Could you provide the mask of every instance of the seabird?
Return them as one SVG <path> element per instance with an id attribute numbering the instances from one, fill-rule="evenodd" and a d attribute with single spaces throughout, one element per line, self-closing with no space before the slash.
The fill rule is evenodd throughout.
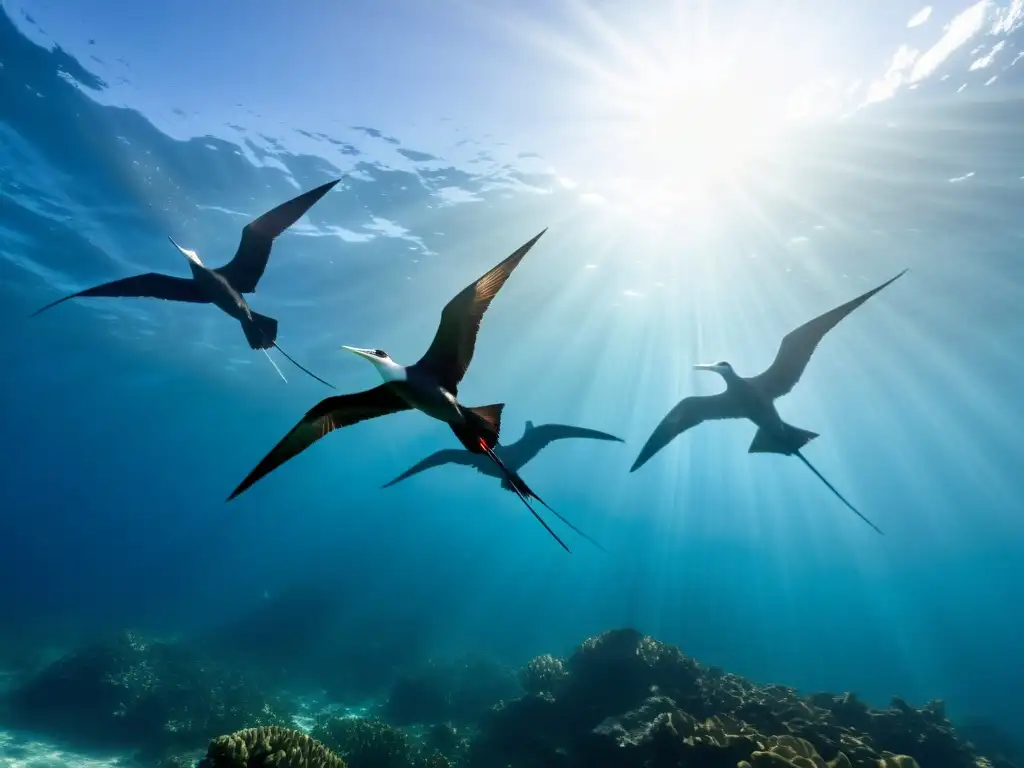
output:
<path id="1" fill-rule="evenodd" d="M 34 312 L 34 316 L 67 300 L 80 297 L 146 297 L 180 302 L 213 304 L 240 323 L 251 349 L 262 349 L 280 375 L 284 378 L 266 350 L 274 346 L 290 361 L 310 376 L 330 387 L 334 387 L 296 362 L 276 342 L 278 323 L 276 319 L 257 313 L 250 308 L 242 294 L 255 292 L 259 281 L 265 271 L 274 241 L 281 233 L 293 224 L 338 183 L 338 179 L 310 190 L 278 206 L 244 226 L 236 253 L 228 263 L 218 268 L 211 268 L 204 265 L 195 251 L 184 248 L 170 238 L 171 243 L 187 259 L 192 277 L 183 278 L 152 272 L 116 280 L 63 297 Z"/>
<path id="2" fill-rule="evenodd" d="M 800 379 L 814 351 L 824 335 L 864 302 L 903 275 L 904 271 L 872 290 L 806 323 L 785 336 L 772 364 L 761 374 L 750 378 L 739 377 L 729 362 L 695 365 L 694 369 L 712 371 L 722 375 L 727 387 L 725 392 L 709 396 L 693 396 L 683 399 L 666 415 L 645 444 L 630 471 L 636 471 L 679 434 L 707 420 L 747 418 L 759 427 L 747 452 L 794 455 L 801 459 L 844 504 L 881 535 L 880 530 L 837 491 L 803 455 L 800 449 L 819 434 L 784 423 L 773 402 L 790 392 Z"/>
<path id="3" fill-rule="evenodd" d="M 309 410 L 296 426 L 264 457 L 227 499 L 232 500 L 256 482 L 330 432 L 365 420 L 412 409 L 420 410 L 431 417 L 447 423 L 464 447 L 472 453 L 486 455 L 534 516 L 565 550 L 570 550 L 531 505 L 529 499 L 536 499 L 579 535 L 595 542 L 546 504 L 495 452 L 499 437 L 503 403 L 468 408 L 457 401 L 457 389 L 470 364 L 483 315 L 500 289 L 520 262 L 545 232 L 546 228 L 457 295 L 445 306 L 433 341 L 421 359 L 409 367 L 394 362 L 384 350 L 342 347 L 373 364 L 385 383 L 365 391 L 326 398 Z"/>
<path id="4" fill-rule="evenodd" d="M 522 437 L 514 443 L 494 447 L 494 451 L 510 470 L 517 473 L 542 450 L 556 440 L 575 438 L 622 442 L 621 438 L 596 430 L 560 424 L 543 424 L 539 426 L 528 420 Z M 447 464 L 455 464 L 472 467 L 482 474 L 502 479 L 501 487 L 510 491 L 514 490 L 496 465 L 483 454 L 457 449 L 439 450 L 381 487 L 389 487 L 425 470 Z"/>

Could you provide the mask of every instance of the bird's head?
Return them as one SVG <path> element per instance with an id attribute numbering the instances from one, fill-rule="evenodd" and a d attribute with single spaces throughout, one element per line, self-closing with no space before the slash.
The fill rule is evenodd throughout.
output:
<path id="1" fill-rule="evenodd" d="M 371 362 L 385 381 L 405 380 L 405 368 L 393 361 L 387 353 L 379 349 L 367 349 L 344 346 L 342 348 Z"/>
<path id="2" fill-rule="evenodd" d="M 170 241 L 179 252 L 188 259 L 190 263 L 199 266 L 204 266 L 195 251 L 184 248 L 178 244 L 171 238 L 169 237 Z"/>
<path id="3" fill-rule="evenodd" d="M 724 361 L 720 361 L 712 364 L 702 364 L 694 365 L 694 370 L 703 370 L 716 372 L 727 378 L 736 375 L 730 363 Z"/>

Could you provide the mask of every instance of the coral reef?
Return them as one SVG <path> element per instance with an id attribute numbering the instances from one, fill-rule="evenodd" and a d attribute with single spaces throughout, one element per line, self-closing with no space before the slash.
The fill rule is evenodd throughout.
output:
<path id="1" fill-rule="evenodd" d="M 427 742 L 418 746 L 402 731 L 379 720 L 369 718 L 335 717 L 317 724 L 312 733 L 313 737 L 343 756 L 349 768 L 446 768 L 451 764 L 448 757 Z"/>
<path id="2" fill-rule="evenodd" d="M 10 692 L 7 702 L 8 715 L 15 725 L 49 733 L 69 741 L 90 746 L 136 749 L 154 757 L 168 750 L 193 748 L 218 735 L 251 726 L 283 724 L 290 720 L 289 708 L 280 699 L 266 695 L 236 672 L 212 662 L 187 647 L 172 643 L 147 641 L 127 631 L 111 641 L 93 643 L 54 662 Z"/>
<path id="3" fill-rule="evenodd" d="M 928 768 L 980 768 L 993 764 L 975 753 L 970 744 L 958 738 L 940 702 L 932 702 L 917 710 L 895 698 L 887 709 L 872 709 L 851 694 L 800 696 L 795 690 L 780 685 L 759 685 L 714 668 L 705 668 L 679 650 L 631 629 L 618 629 L 584 641 L 569 658 L 557 683 L 538 682 L 527 695 L 495 705 L 480 721 L 480 733 L 469 752 L 471 766 L 501 765 L 522 768 L 549 766 L 607 766 L 647 768 L 695 764 L 713 766 L 825 768 L 913 768 L 918 762 Z M 537 669 L 558 668 L 549 661 L 527 665 L 520 679 L 538 681 Z"/>
<path id="4" fill-rule="evenodd" d="M 62 658 L 28 679 L 7 697 L 8 712 L 19 724 L 65 738 L 140 750 L 142 764 L 170 768 L 210 768 L 494 768 L 674 768 L 698 765 L 713 768 L 1009 768 L 1014 768 L 1020 745 L 980 722 L 958 733 L 939 700 L 916 708 L 895 697 L 885 709 L 873 708 L 852 693 L 803 695 L 782 685 L 760 685 L 693 660 L 676 648 L 630 629 L 616 629 L 583 641 L 565 660 L 547 654 L 529 661 L 517 674 L 488 658 L 472 656 L 419 668 L 399 678 L 376 718 L 328 715 L 335 701 L 303 702 L 307 720 L 315 722 L 309 735 L 291 729 L 293 707 L 261 691 L 248 679 L 186 646 L 142 640 L 127 632 L 111 642 L 93 644 Z M 285 640 L 267 640 L 268 656 L 279 660 Z"/>
<path id="5" fill-rule="evenodd" d="M 210 744 L 206 756 L 199 762 L 199 768 L 345 768 L 346 763 L 322 744 L 300 731 L 278 727 L 261 727 L 247 729 L 217 738 Z"/>
<path id="6" fill-rule="evenodd" d="M 521 686 L 526 693 L 533 694 L 550 693 L 556 691 L 558 687 L 568 676 L 564 662 L 560 659 L 546 653 L 533 659 L 519 671 L 518 678 Z"/>

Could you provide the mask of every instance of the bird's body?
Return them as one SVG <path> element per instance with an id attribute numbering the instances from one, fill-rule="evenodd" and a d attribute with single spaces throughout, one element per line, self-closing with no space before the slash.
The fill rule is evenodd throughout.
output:
<path id="1" fill-rule="evenodd" d="M 568 549 L 528 502 L 533 497 L 550 509 L 515 472 L 507 468 L 495 452 L 500 434 L 503 404 L 468 407 L 458 401 L 458 387 L 471 362 L 481 321 L 492 300 L 516 267 L 544 233 L 545 229 L 450 300 L 442 312 L 441 320 L 430 347 L 419 361 L 410 366 L 401 366 L 381 349 L 343 348 L 373 363 L 384 382 L 370 390 L 327 398 L 313 407 L 249 474 L 228 498 L 233 499 L 259 480 L 333 430 L 373 418 L 408 410 L 418 410 L 433 418 L 446 423 L 468 451 L 485 455 L 495 464 L 529 510 L 563 548 Z M 562 516 L 551 510 L 565 523 L 584 536 Z"/>
<path id="2" fill-rule="evenodd" d="M 198 288 L 206 299 L 231 317 L 241 322 L 250 318 L 252 311 L 243 296 L 231 286 L 230 282 L 223 276 L 202 264 L 190 260 L 189 265 L 192 277 Z"/>
<path id="3" fill-rule="evenodd" d="M 773 400 L 758 389 L 755 383 L 750 380 L 739 376 L 729 368 L 723 375 L 729 397 L 735 402 L 745 417 L 762 429 L 781 432 L 783 427 L 783 422 Z"/>
<path id="4" fill-rule="evenodd" d="M 253 311 L 242 294 L 234 288 L 228 279 L 216 270 L 205 266 L 194 252 L 183 248 L 172 240 L 173 244 L 186 256 L 195 288 L 207 303 L 212 304 L 239 323 L 251 348 L 256 349 L 267 349 L 274 346 L 277 334 L 276 321 Z"/>
<path id="5" fill-rule="evenodd" d="M 553 441 L 572 438 L 580 438 L 606 441 L 623 442 L 621 438 L 595 430 L 559 424 L 544 424 L 536 427 L 531 421 L 527 421 L 522 438 L 513 443 L 495 445 L 494 452 L 506 467 L 513 472 L 517 473 L 542 450 Z M 458 449 L 445 449 L 430 455 L 388 483 L 383 487 L 389 487 L 425 470 L 449 464 L 471 467 L 482 474 L 499 479 L 503 488 L 509 491 L 514 491 L 513 487 L 508 483 L 499 467 L 485 455 Z"/>
<path id="6" fill-rule="evenodd" d="M 831 489 L 841 501 L 877 531 L 882 532 L 846 500 L 810 463 L 801 452 L 801 448 L 819 435 L 786 423 L 781 417 L 775 405 L 775 400 L 789 393 L 801 377 L 811 356 L 824 335 L 841 320 L 875 294 L 904 274 L 905 270 L 878 287 L 802 325 L 784 338 L 774 361 L 769 368 L 757 376 L 746 378 L 739 376 L 728 362 L 722 361 L 709 365 L 696 365 L 696 369 L 713 371 L 720 374 L 726 383 L 726 391 L 715 395 L 687 397 L 680 401 L 664 418 L 647 441 L 630 471 L 635 471 L 681 433 L 707 420 L 746 418 L 759 427 L 748 449 L 752 453 L 772 453 L 797 456 Z"/>
<path id="7" fill-rule="evenodd" d="M 80 297 L 143 297 L 190 303 L 211 304 L 239 322 L 250 348 L 265 351 L 274 346 L 300 369 L 325 384 L 331 386 L 296 362 L 277 344 L 278 320 L 252 311 L 243 294 L 254 292 L 266 268 L 274 240 L 303 215 L 339 181 L 335 180 L 300 195 L 263 214 L 245 226 L 235 255 L 228 263 L 218 268 L 206 267 L 195 251 L 184 248 L 170 238 L 173 245 L 188 261 L 191 278 L 182 278 L 156 273 L 148 273 L 113 281 L 63 297 L 37 310 L 34 314 L 38 314 L 67 300 Z"/>
<path id="8" fill-rule="evenodd" d="M 433 418 L 453 426 L 463 426 L 467 420 L 464 408 L 458 401 L 456 395 L 450 392 L 428 372 L 414 366 L 406 367 L 402 366 L 393 378 L 385 379 L 386 383 L 405 401 L 410 408 L 416 409 Z"/>

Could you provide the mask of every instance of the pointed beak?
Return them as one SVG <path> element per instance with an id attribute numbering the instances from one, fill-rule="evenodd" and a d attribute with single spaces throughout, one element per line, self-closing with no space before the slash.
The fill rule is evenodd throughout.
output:
<path id="1" fill-rule="evenodd" d="M 348 346 L 342 345 L 341 348 L 366 359 L 375 360 L 376 358 L 365 350 Z"/>
<path id="2" fill-rule="evenodd" d="M 168 238 L 174 247 L 191 262 L 201 266 L 203 265 L 198 256 L 194 251 L 186 249 L 181 246 L 169 236 Z"/>
<path id="3" fill-rule="evenodd" d="M 718 367 L 713 364 L 697 364 L 692 367 L 696 370 L 713 371 L 718 372 Z"/>

